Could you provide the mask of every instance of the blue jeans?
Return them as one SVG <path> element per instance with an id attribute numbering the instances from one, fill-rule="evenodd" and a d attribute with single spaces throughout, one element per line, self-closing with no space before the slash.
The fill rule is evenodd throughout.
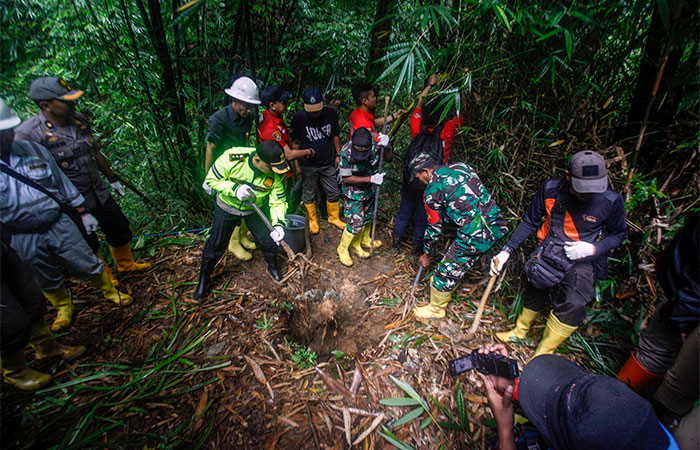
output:
<path id="1" fill-rule="evenodd" d="M 423 192 L 404 187 L 402 185 L 400 206 L 394 223 L 393 234 L 393 239 L 399 239 L 404 236 L 409 225 L 415 217 L 413 240 L 413 245 L 422 245 L 424 241 L 424 236 L 427 226 L 427 217 L 423 201 Z"/>

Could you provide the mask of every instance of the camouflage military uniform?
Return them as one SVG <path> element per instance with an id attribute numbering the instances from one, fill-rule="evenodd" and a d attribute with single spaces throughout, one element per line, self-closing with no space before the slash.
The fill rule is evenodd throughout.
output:
<path id="1" fill-rule="evenodd" d="M 344 201 L 345 221 L 348 223 L 346 229 L 353 234 L 358 234 L 364 225 L 371 222 L 373 205 L 375 197 L 375 191 L 376 187 L 373 183 L 352 184 L 342 183 L 342 190 L 344 197 Z M 379 161 L 380 157 L 378 147 L 374 143 L 367 160 L 356 162 L 351 160 L 352 148 L 352 144 L 350 140 L 341 148 L 341 160 L 339 173 L 341 177 L 356 176 L 364 177 L 373 175 L 379 171 Z"/>
<path id="2" fill-rule="evenodd" d="M 472 167 L 462 162 L 441 167 L 434 172 L 425 192 L 425 205 L 429 223 L 425 235 L 425 253 L 432 254 L 436 252 L 437 241 L 442 231 L 443 222 L 448 220 L 457 226 L 457 236 L 450 246 L 437 268 L 433 278 L 433 286 L 440 291 L 448 292 L 454 289 L 464 275 L 472 266 L 477 259 L 492 246 L 494 242 L 506 234 L 508 230 L 500 209 L 496 204 Z"/>

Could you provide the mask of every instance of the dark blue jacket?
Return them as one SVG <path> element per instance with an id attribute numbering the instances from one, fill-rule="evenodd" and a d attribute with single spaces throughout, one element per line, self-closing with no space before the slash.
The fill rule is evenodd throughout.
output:
<path id="1" fill-rule="evenodd" d="M 594 244 L 596 251 L 595 256 L 590 258 L 598 278 L 604 278 L 607 273 L 607 255 L 610 250 L 620 245 L 627 236 L 627 228 L 625 218 L 624 202 L 621 195 L 609 188 L 605 193 L 592 194 L 585 203 L 569 192 L 569 185 L 565 178 L 553 178 L 545 181 L 538 189 L 526 211 L 522 220 L 503 249 L 512 254 L 531 233 L 537 229 L 538 246 L 543 240 L 549 228 L 551 211 L 556 202 L 564 202 L 566 213 L 564 224 L 564 233 L 570 241 L 584 241 Z M 603 228 L 608 234 L 603 237 Z"/>
<path id="2" fill-rule="evenodd" d="M 683 333 L 688 333 L 696 327 L 700 321 L 700 229 L 698 225 L 698 217 L 695 216 L 678 232 L 668 247 L 658 256 L 656 264 L 657 277 L 663 289 L 667 301 L 661 308 L 661 318 Z"/>

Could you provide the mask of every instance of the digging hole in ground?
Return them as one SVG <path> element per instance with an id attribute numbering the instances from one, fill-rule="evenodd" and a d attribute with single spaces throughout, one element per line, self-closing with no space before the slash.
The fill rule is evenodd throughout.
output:
<path id="1" fill-rule="evenodd" d="M 356 286 L 356 294 L 334 289 L 322 290 L 317 288 L 308 290 L 295 298 L 295 307 L 289 315 L 288 323 L 289 335 L 297 343 L 305 345 L 318 354 L 320 360 L 327 360 L 335 349 L 351 357 L 380 341 L 383 336 L 385 316 L 371 309 L 360 289 Z"/>

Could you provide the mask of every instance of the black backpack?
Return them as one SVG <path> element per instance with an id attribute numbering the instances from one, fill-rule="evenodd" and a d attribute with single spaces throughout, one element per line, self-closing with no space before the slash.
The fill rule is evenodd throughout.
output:
<path id="1" fill-rule="evenodd" d="M 444 125 L 440 125 L 431 131 L 421 123 L 421 130 L 413 139 L 407 149 L 403 161 L 403 186 L 423 191 L 426 188 L 416 180 L 410 181 L 411 163 L 418 155 L 425 153 L 429 155 L 432 159 L 441 164 L 443 160 L 443 144 L 440 135 Z"/>

